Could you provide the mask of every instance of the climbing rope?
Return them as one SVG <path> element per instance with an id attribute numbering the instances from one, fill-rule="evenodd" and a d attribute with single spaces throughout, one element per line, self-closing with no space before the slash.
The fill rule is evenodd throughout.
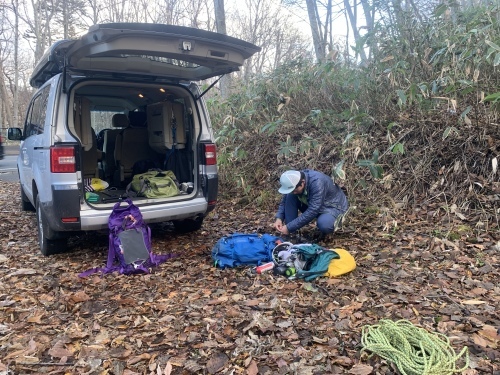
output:
<path id="1" fill-rule="evenodd" d="M 362 351 L 368 351 L 394 363 L 402 375 L 450 375 L 463 371 L 469 367 L 469 357 L 467 347 L 464 347 L 457 355 L 451 345 L 449 339 L 445 335 L 438 333 L 431 333 L 422 328 L 417 327 L 407 320 L 401 320 L 394 322 L 390 320 L 381 320 L 378 324 L 362 327 Z M 461 368 L 457 368 L 457 361 L 465 355 L 465 365 Z"/>

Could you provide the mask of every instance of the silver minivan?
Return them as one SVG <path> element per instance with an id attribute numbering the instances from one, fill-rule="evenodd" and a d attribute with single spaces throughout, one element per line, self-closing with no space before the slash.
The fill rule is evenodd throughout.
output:
<path id="1" fill-rule="evenodd" d="M 215 208 L 217 199 L 218 177 L 214 139 L 202 92 L 194 82 L 237 71 L 244 61 L 261 49 L 253 44 L 221 34 L 173 25 L 121 23 L 94 25 L 81 39 L 60 41 L 51 46 L 36 66 L 29 83 L 37 89 L 29 105 L 23 129 L 10 127 L 7 138 L 21 141 L 18 165 L 23 210 L 36 210 L 37 216 L 39 245 L 43 254 L 48 255 L 66 251 L 68 237 L 74 232 L 106 229 L 112 208 L 118 202 L 129 197 L 137 205 L 148 223 L 172 221 L 177 230 L 185 232 L 200 229 L 206 214 Z M 132 195 L 126 190 L 133 176 L 151 168 L 173 171 L 180 187 L 178 195 L 162 198 L 150 198 Z"/>

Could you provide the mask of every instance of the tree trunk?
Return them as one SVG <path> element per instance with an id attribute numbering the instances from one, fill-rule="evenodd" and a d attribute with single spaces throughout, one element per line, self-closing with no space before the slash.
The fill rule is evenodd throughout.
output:
<path id="1" fill-rule="evenodd" d="M 375 7 L 370 5 L 368 0 L 360 0 L 363 10 L 364 15 L 366 22 L 366 27 L 367 33 L 372 33 L 374 29 L 375 9 Z M 378 47 L 377 46 L 376 43 L 372 43 L 369 47 L 369 55 L 368 59 L 372 58 L 376 52 L 374 49 Z"/>
<path id="2" fill-rule="evenodd" d="M 14 13 L 14 80 L 13 91 L 13 122 L 11 126 L 15 127 L 19 126 L 19 27 L 18 0 L 13 0 L 12 4 Z"/>
<path id="3" fill-rule="evenodd" d="M 223 34 L 227 35 L 226 26 L 225 12 L 224 5 L 224 0 L 214 0 L 214 4 L 215 16 L 217 32 Z"/>
<path id="4" fill-rule="evenodd" d="M 68 26 L 69 26 L 68 7 L 67 0 L 62 0 L 62 9 L 63 13 L 62 17 L 63 21 L 63 28 L 64 32 L 63 33 L 63 37 L 64 39 L 68 39 L 69 37 Z"/>
<path id="5" fill-rule="evenodd" d="M 224 5 L 224 0 L 214 0 L 215 19 L 217 32 L 222 34 L 227 35 L 226 26 L 226 21 Z M 220 83 L 220 92 L 222 98 L 226 98 L 229 94 L 230 78 L 227 74 L 221 78 Z"/>
<path id="6" fill-rule="evenodd" d="M 9 98 L 8 92 L 7 92 L 3 78 L 4 74 L 3 63 L 0 59 L 0 71 L 2 75 L 2 79 L 0 79 L 0 95 L 2 98 L 3 103 L 5 112 L 5 117 L 3 122 L 4 124 L 3 126 L 7 125 L 14 126 L 13 122 L 11 108 L 11 104 Z"/>
<path id="7" fill-rule="evenodd" d="M 315 53 L 317 61 L 320 62 L 324 61 L 326 55 L 325 50 L 325 46 L 324 42 L 321 37 L 319 27 L 317 15 L 318 14 L 317 5 L 315 0 L 306 0 L 309 21 L 311 29 Z"/>
<path id="8" fill-rule="evenodd" d="M 348 0 L 344 0 L 345 9 L 348 15 L 351 26 L 356 44 L 361 38 L 357 24 L 357 6 L 356 1 L 353 7 Z M 359 54 L 362 62 L 366 62 L 367 58 L 366 53 L 363 46 L 357 46 L 360 47 L 356 50 Z"/>
<path id="9" fill-rule="evenodd" d="M 327 7 L 327 11 L 324 28 L 324 32 L 322 38 L 325 51 L 324 50 L 325 55 L 325 59 L 332 50 L 333 50 L 332 21 L 333 17 L 332 12 L 332 0 L 328 0 Z"/>

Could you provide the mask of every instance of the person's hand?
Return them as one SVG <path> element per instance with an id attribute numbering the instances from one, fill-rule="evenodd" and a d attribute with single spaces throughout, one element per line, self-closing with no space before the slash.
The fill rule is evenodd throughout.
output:
<path id="1" fill-rule="evenodd" d="M 288 229 L 286 225 L 283 225 L 280 230 L 281 233 L 285 235 L 289 235 L 290 234 Z"/>
<path id="2" fill-rule="evenodd" d="M 281 219 L 277 218 L 274 224 L 274 228 L 280 232 L 281 232 L 283 225 L 283 223 Z"/>

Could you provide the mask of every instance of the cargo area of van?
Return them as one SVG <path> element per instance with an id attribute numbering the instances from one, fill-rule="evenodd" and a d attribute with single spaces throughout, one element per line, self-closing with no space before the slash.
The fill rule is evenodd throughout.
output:
<path id="1" fill-rule="evenodd" d="M 129 189 L 132 176 L 151 170 L 172 171 L 179 186 L 179 194 L 184 196 L 195 193 L 197 178 L 194 166 L 198 150 L 193 145 L 201 135 L 195 99 L 187 89 L 174 86 L 145 85 L 135 86 L 131 84 L 123 85 L 100 83 L 84 83 L 75 89 L 70 106 L 72 110 L 68 119 L 68 126 L 81 143 L 80 166 L 82 177 L 82 188 L 94 194 L 85 194 L 93 198 L 90 203 L 99 204 L 114 202 L 126 196 L 138 199 L 148 198 Z M 216 154 L 210 152 L 211 145 L 202 145 L 203 157 Z"/>

